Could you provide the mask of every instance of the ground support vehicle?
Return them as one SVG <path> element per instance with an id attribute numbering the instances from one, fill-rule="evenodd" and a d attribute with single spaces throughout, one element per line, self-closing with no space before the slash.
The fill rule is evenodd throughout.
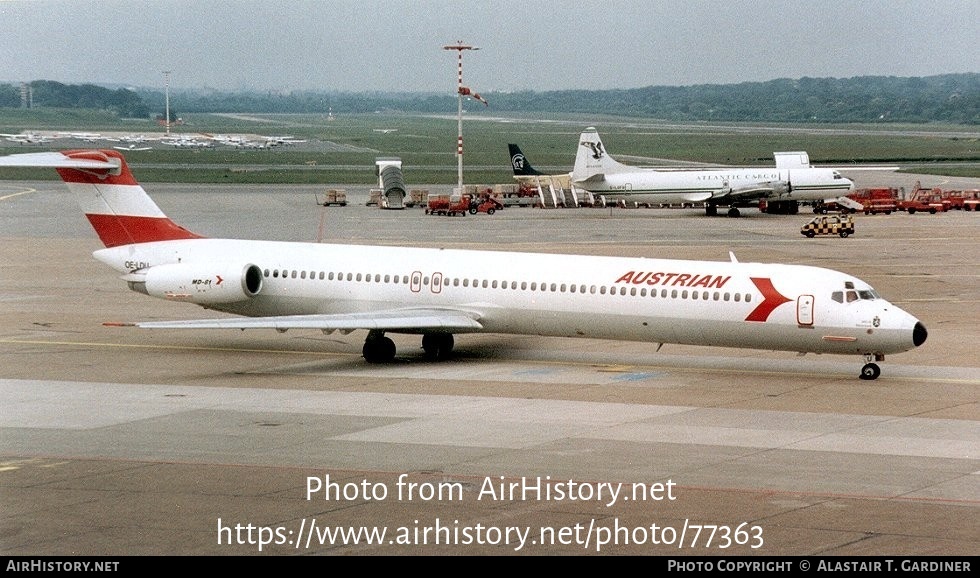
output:
<path id="1" fill-rule="evenodd" d="M 801 234 L 809 238 L 812 238 L 818 235 L 837 235 L 844 239 L 855 232 L 853 217 L 849 216 L 822 215 L 813 218 L 801 228 Z"/>
<path id="2" fill-rule="evenodd" d="M 322 198 L 318 196 L 317 199 L 317 203 L 323 206 L 329 206 L 334 205 L 343 206 L 347 206 L 347 197 L 345 189 L 328 189 L 324 194 Z"/>
<path id="3" fill-rule="evenodd" d="M 927 212 L 931 214 L 935 214 L 939 212 L 945 212 L 946 208 L 944 204 L 940 203 L 934 203 L 924 200 L 915 198 L 917 199 L 898 200 L 898 210 L 903 210 L 907 212 L 911 215 L 917 212 Z"/>
<path id="4" fill-rule="evenodd" d="M 424 214 L 435 215 L 451 216 L 460 215 L 466 215 L 470 209 L 470 196 L 455 197 L 450 195 L 430 195 L 428 197 L 428 204 Z"/>
<path id="5" fill-rule="evenodd" d="M 881 213 L 888 214 L 898 210 L 896 201 L 891 199 L 872 199 L 864 202 L 864 215 L 873 215 Z"/>
<path id="6" fill-rule="evenodd" d="M 851 202 L 861 206 L 861 209 L 856 208 L 855 206 L 845 205 L 844 203 L 835 201 L 817 201 L 813 203 L 812 208 L 814 214 L 821 214 L 838 213 L 845 215 L 857 212 L 857 210 L 863 210 L 863 205 L 851 199 L 847 199 Z"/>
<path id="7" fill-rule="evenodd" d="M 494 215 L 495 211 L 503 209 L 505 206 L 493 197 L 486 196 L 477 201 L 473 201 L 470 203 L 469 210 L 470 214 L 485 213 L 489 215 Z"/>

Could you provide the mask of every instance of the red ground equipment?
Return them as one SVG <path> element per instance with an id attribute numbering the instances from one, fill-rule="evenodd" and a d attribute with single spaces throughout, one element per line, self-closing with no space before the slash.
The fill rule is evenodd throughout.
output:
<path id="1" fill-rule="evenodd" d="M 470 210 L 470 196 L 464 196 L 454 197 L 451 195 L 430 195 L 428 197 L 428 205 L 425 211 L 426 214 L 447 216 L 466 215 Z"/>

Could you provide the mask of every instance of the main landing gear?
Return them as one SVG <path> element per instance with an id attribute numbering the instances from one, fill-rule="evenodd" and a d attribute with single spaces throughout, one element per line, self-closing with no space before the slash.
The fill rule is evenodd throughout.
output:
<path id="1" fill-rule="evenodd" d="M 380 363 L 392 361 L 396 353 L 396 347 L 393 341 L 389 338 L 385 336 L 383 331 L 377 330 L 370 330 L 362 349 L 362 355 L 368 363 Z"/>
<path id="2" fill-rule="evenodd" d="M 865 380 L 875 380 L 881 375 L 881 368 L 873 361 L 882 361 L 885 357 L 880 354 L 866 354 L 865 359 L 867 363 L 863 366 L 860 375 L 860 379 Z"/>
<path id="3" fill-rule="evenodd" d="M 452 334 L 446 333 L 428 333 L 423 335 L 422 340 L 422 347 L 425 353 L 425 357 L 431 361 L 439 361 L 448 359 L 451 355 L 454 344 L 454 339 Z"/>
<path id="4" fill-rule="evenodd" d="M 710 203 L 705 203 L 705 210 L 706 216 L 717 216 L 718 212 L 718 205 Z M 741 214 L 738 208 L 732 205 L 727 212 L 727 216 L 733 218 L 737 218 L 741 216 Z"/>
<path id="5" fill-rule="evenodd" d="M 384 330 L 370 330 L 362 348 L 362 355 L 368 363 L 385 363 L 393 360 L 396 353 L 396 347 L 393 341 L 384 335 Z M 425 333 L 422 337 L 422 345 L 426 359 L 433 361 L 439 361 L 447 359 L 451 356 L 454 344 L 453 334 L 448 333 Z"/>

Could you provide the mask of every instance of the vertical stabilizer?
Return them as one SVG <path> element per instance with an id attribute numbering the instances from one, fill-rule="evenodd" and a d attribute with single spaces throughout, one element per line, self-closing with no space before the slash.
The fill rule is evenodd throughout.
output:
<path id="1" fill-rule="evenodd" d="M 622 172 L 631 168 L 616 161 L 609 156 L 595 128 L 589 127 L 581 133 L 572 175 L 573 182 L 583 182 L 589 180 L 601 179 L 606 173 Z"/>
<path id="2" fill-rule="evenodd" d="M 77 150 L 60 153 L 67 161 L 54 167 L 75 196 L 78 203 L 101 240 L 108 247 L 157 241 L 198 238 L 199 236 L 181 227 L 169 219 L 136 181 L 121 154 L 112 150 Z M 79 168 L 70 161 L 103 161 L 113 168 Z"/>
<path id="3" fill-rule="evenodd" d="M 508 144 L 511 162 L 514 176 L 532 176 L 545 174 L 533 168 L 517 144 Z"/>

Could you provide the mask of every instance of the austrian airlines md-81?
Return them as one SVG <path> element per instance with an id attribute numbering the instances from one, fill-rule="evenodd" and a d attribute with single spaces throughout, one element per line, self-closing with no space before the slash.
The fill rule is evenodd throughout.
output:
<path id="1" fill-rule="evenodd" d="M 791 203 L 795 208 L 797 201 L 835 199 L 848 194 L 854 190 L 854 183 L 834 169 L 813 167 L 797 163 L 790 167 L 770 167 L 662 170 L 624 165 L 609 156 L 595 128 L 590 127 L 581 133 L 571 180 L 573 185 L 607 200 L 657 204 L 704 203 L 707 215 L 716 215 L 718 205 L 729 205 L 729 216 L 739 217 L 738 204 L 747 204 L 764 199 L 771 205 Z"/>
<path id="2" fill-rule="evenodd" d="M 367 362 L 385 362 L 395 358 L 395 344 L 385 333 L 421 334 L 424 353 L 433 360 L 451 355 L 454 334 L 476 332 L 574 337 L 821 353 L 861 355 L 867 360 L 859 375 L 864 379 L 878 378 L 883 355 L 910 350 L 926 341 L 927 331 L 919 320 L 882 298 L 868 283 L 838 271 L 796 265 L 676 260 L 284 242 L 205 238 L 171 222 L 134 179 L 122 155 L 113 150 L 83 150 L 0 156 L 0 166 L 55 167 L 73 193 L 105 246 L 93 256 L 117 271 L 133 291 L 171 301 L 184 302 L 240 316 L 228 318 L 134 323 L 145 328 L 225 328 L 318 329 L 326 332 L 368 330 L 362 353 Z"/>

